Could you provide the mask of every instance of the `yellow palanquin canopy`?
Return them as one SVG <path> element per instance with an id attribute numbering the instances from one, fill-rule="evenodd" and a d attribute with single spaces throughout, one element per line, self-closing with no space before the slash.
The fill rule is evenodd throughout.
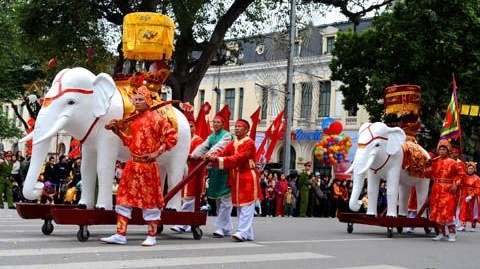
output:
<path id="1" fill-rule="evenodd" d="M 125 58 L 133 60 L 168 60 L 171 58 L 174 47 L 173 43 L 174 37 L 174 21 L 169 17 L 163 14 L 148 12 L 137 12 L 128 14 L 124 17 L 122 47 Z"/>
<path id="2" fill-rule="evenodd" d="M 386 88 L 385 93 L 385 98 L 384 102 L 385 106 L 385 113 L 388 114 L 406 115 L 411 113 L 415 115 L 421 114 L 421 87 L 416 85 L 394 85 Z"/>

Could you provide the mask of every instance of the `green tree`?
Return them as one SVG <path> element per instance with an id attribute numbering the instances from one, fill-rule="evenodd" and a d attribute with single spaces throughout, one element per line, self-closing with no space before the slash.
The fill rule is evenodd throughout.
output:
<path id="1" fill-rule="evenodd" d="M 383 95 L 385 88 L 392 85 L 415 84 L 422 87 L 422 114 L 421 119 L 425 127 L 419 137 L 422 143 L 433 149 L 438 140 L 442 123 L 452 91 L 452 73 L 456 75 L 459 103 L 480 104 L 480 96 L 477 92 L 480 79 L 478 75 L 480 59 L 480 40 L 477 35 L 480 31 L 480 6 L 476 0 L 407 0 L 397 2 L 393 9 L 375 18 L 370 29 L 360 33 L 352 31 L 343 32 L 338 34 L 333 53 L 334 59 L 330 66 L 332 70 L 332 80 L 342 81 L 341 90 L 345 98 L 344 107 L 348 110 L 357 110 L 359 105 L 364 106 L 370 115 L 373 122 L 383 120 Z M 461 117 L 464 138 L 470 137 L 476 130 L 473 124 L 474 119 L 470 117 Z"/>
<path id="2" fill-rule="evenodd" d="M 2 113 L 0 113 L 0 139 L 18 138 L 23 137 L 23 132 L 18 128 L 16 126 L 13 120 L 8 118 Z"/>
<path id="3" fill-rule="evenodd" d="M 260 1 L 246 0 L 213 1 L 199 0 L 177 1 L 162 1 L 158 0 L 128 1 L 99 0 L 95 1 L 79 0 L 71 1 L 51 0 L 32 0 L 18 5 L 18 23 L 22 31 L 22 36 L 31 54 L 44 61 L 56 56 L 60 61 L 59 67 L 83 65 L 84 53 L 93 45 L 98 54 L 112 40 L 101 39 L 109 36 L 110 28 L 104 26 L 106 21 L 116 26 L 121 26 L 125 15 L 134 12 L 157 12 L 168 15 L 173 18 L 176 24 L 175 50 L 172 63 L 172 73 L 165 83 L 173 89 L 173 98 L 192 102 L 197 93 L 201 80 L 211 64 L 222 64 L 226 59 L 217 53 L 225 46 L 224 39 L 227 34 L 232 37 L 249 35 L 269 27 L 267 20 L 272 10 L 276 10 L 277 25 L 283 29 L 288 25 L 289 1 L 265 0 Z M 360 5 L 350 5 L 356 3 L 367 5 L 369 1 L 325 0 L 299 2 L 298 9 L 307 13 L 338 6 L 350 19 L 365 15 L 364 11 L 371 10 L 369 6 L 365 8 Z M 124 61 L 121 50 L 119 48 L 119 58 L 114 68 L 117 72 L 122 69 Z M 374 6 L 375 9 L 394 1 L 392 0 L 378 0 Z M 111 69 L 99 66 L 98 69 L 108 73 Z M 355 13 L 349 9 L 357 7 L 360 11 Z M 300 19 L 310 20 L 308 15 Z"/>

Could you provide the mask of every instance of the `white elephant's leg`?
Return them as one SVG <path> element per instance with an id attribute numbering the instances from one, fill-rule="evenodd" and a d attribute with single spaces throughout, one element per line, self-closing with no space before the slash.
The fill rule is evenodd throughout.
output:
<path id="1" fill-rule="evenodd" d="M 182 166 L 179 162 L 176 166 L 171 165 L 167 168 L 167 172 L 168 176 L 167 177 L 169 189 L 170 190 L 183 179 L 185 170 L 181 168 L 183 167 Z M 182 210 L 181 209 L 181 191 L 179 191 L 172 197 L 168 203 L 167 207 L 170 208 L 176 209 L 178 211 Z"/>
<path id="2" fill-rule="evenodd" d="M 368 201 L 368 206 L 366 214 L 369 215 L 377 215 L 377 208 L 379 192 L 380 178 L 378 174 L 375 174 L 371 171 L 368 172 L 367 183 Z"/>
<path id="3" fill-rule="evenodd" d="M 82 163 L 81 167 L 82 183 L 82 189 L 81 198 L 79 204 L 87 206 L 87 208 L 92 209 L 94 205 L 94 199 L 96 180 L 96 165 L 97 155 L 95 151 L 90 148 L 86 145 L 83 145 L 82 150 Z"/>
<path id="4" fill-rule="evenodd" d="M 112 191 L 113 181 L 115 174 L 115 166 L 117 158 L 120 145 L 119 139 L 118 141 L 116 137 L 112 137 L 109 139 L 104 139 L 109 142 L 99 143 L 98 148 L 99 148 L 98 152 L 97 167 L 96 167 L 98 175 L 98 194 L 96 206 L 98 208 L 103 208 L 109 210 L 113 208 L 112 199 Z"/>
<path id="5" fill-rule="evenodd" d="M 429 187 L 430 183 L 430 179 L 423 178 L 421 179 L 413 179 L 418 181 L 418 182 L 415 187 L 416 188 L 417 202 L 417 210 L 418 212 L 425 203 L 428 197 Z M 427 215 L 426 210 L 422 213 L 422 217 L 427 217 Z"/>
<path id="6" fill-rule="evenodd" d="M 399 186 L 398 197 L 399 197 L 398 202 L 399 209 L 398 210 L 398 215 L 401 216 L 407 216 L 408 214 L 408 202 L 410 195 L 411 187 L 403 184 L 400 184 Z"/>
<path id="7" fill-rule="evenodd" d="M 397 216 L 397 206 L 399 190 L 400 185 L 399 184 L 399 177 L 400 177 L 399 173 L 392 173 L 388 175 L 387 184 L 387 211 L 386 216 L 395 217 Z"/>

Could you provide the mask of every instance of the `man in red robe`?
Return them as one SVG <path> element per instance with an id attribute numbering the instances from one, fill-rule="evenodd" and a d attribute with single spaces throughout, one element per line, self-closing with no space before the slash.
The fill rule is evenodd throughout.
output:
<path id="1" fill-rule="evenodd" d="M 449 152 L 451 149 L 449 142 L 445 140 L 441 140 L 437 147 L 438 157 L 433 159 L 433 161 L 428 161 L 429 166 L 425 172 L 425 176 L 431 178 L 433 181 L 430 197 L 430 212 L 429 219 L 432 221 L 437 223 L 441 226 L 439 235 L 432 239 L 435 241 L 439 241 L 445 239 L 445 237 L 447 227 L 449 232 L 448 241 L 451 242 L 456 242 L 456 230 L 454 225 L 457 200 L 457 186 L 460 185 L 465 174 L 465 172 L 460 163 L 448 157 Z"/>
<path id="2" fill-rule="evenodd" d="M 228 183 L 231 188 L 232 200 L 232 204 L 237 207 L 238 221 L 238 226 L 236 231 L 231 237 L 236 241 L 241 242 L 254 240 L 253 221 L 255 210 L 255 202 L 262 199 L 262 195 L 260 186 L 259 173 L 256 168 L 255 159 L 256 148 L 255 143 L 247 134 L 250 128 L 248 121 L 241 119 L 235 123 L 235 139 L 226 145 L 224 149 L 217 154 L 206 157 L 221 169 L 225 169 L 229 170 L 229 174 Z"/>
<path id="3" fill-rule="evenodd" d="M 159 168 L 156 160 L 161 154 L 175 146 L 179 137 L 167 118 L 148 108 L 154 104 L 149 90 L 144 86 L 138 88 L 134 100 L 134 105 L 139 114 L 130 124 L 130 134 L 124 133 L 118 123 L 118 120 L 114 120 L 105 127 L 111 130 L 120 137 L 123 142 L 129 149 L 131 153 L 131 158 L 127 162 L 121 176 L 116 198 L 117 199 L 115 209 L 117 213 L 117 229 L 116 234 L 105 238 L 101 238 L 101 241 L 114 244 L 127 244 L 126 234 L 128 222 L 131 217 L 131 212 L 134 207 L 142 209 L 144 218 L 148 225 L 148 236 L 142 244 L 144 246 L 152 246 L 156 244 L 156 237 L 158 221 L 160 220 L 160 208 L 164 206 L 163 194 L 161 185 Z"/>
<path id="4" fill-rule="evenodd" d="M 206 169 L 202 169 L 202 171 L 198 172 L 194 176 L 186 185 L 183 190 L 182 194 L 183 200 L 182 207 L 181 211 L 193 212 L 195 208 L 195 195 L 197 191 L 203 193 L 205 186 L 205 181 Z M 204 139 L 199 136 L 195 134 L 195 121 L 192 119 L 188 119 L 190 126 L 191 135 L 192 139 L 191 140 L 190 149 L 189 153 L 191 154 L 199 145 L 203 143 Z M 179 233 L 188 232 L 192 231 L 189 225 L 176 225 L 170 228 L 173 231 Z M 188 162 L 188 171 L 192 171 L 200 162 L 199 160 L 190 159 Z"/>

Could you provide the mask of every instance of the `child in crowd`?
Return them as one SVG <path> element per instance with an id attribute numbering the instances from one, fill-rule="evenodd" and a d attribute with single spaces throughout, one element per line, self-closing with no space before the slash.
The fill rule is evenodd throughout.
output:
<path id="1" fill-rule="evenodd" d="M 42 193 L 39 200 L 38 199 L 38 203 L 47 204 L 55 204 L 55 197 L 57 194 L 56 190 L 54 185 L 48 181 L 44 183 L 44 187 L 43 188 Z"/>
<path id="2" fill-rule="evenodd" d="M 284 196 L 283 199 L 283 204 L 285 208 L 285 215 L 288 217 L 292 217 L 293 215 L 294 206 L 296 203 L 295 195 L 293 193 L 291 187 L 287 187 L 287 191 Z"/>

